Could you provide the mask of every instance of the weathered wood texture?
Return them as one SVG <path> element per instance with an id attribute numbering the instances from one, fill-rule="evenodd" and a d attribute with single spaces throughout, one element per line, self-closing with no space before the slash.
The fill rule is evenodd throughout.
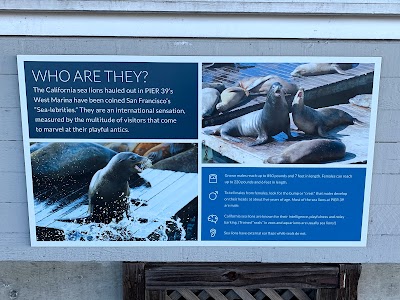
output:
<path id="1" fill-rule="evenodd" d="M 339 270 L 338 266 L 326 265 L 317 266 L 309 265 L 269 264 L 240 264 L 218 263 L 209 264 L 191 263 L 183 263 L 181 264 L 146 264 L 146 287 L 150 289 L 183 288 L 189 288 L 193 289 L 204 288 L 226 289 L 235 287 L 248 289 L 255 288 L 337 288 Z"/>
<path id="2" fill-rule="evenodd" d="M 315 262 L 400 262 L 400 227 L 397 222 L 400 211 L 399 195 L 400 163 L 400 134 L 399 127 L 400 101 L 398 101 L 400 90 L 400 57 L 398 53 L 400 41 L 283 40 L 241 39 L 164 39 L 126 38 L 18 37 L 0 37 L 0 47 L 2 51 L 0 55 L 0 116 L 2 123 L 0 130 L 0 177 L 2 184 L 2 196 L 0 200 L 0 260 L 57 260 L 81 261 L 92 260 L 115 261 L 133 260 L 150 261 L 208 261 Z M 221 247 L 166 247 L 161 250 L 155 247 L 145 248 L 113 248 L 103 249 L 73 248 L 30 248 L 29 234 L 21 126 L 16 60 L 17 54 L 82 54 L 141 55 L 258 55 L 343 56 L 383 56 L 380 89 L 374 165 L 371 196 L 371 213 L 367 248 L 302 248 L 246 247 L 231 248 Z"/>
<path id="3" fill-rule="evenodd" d="M 308 300 L 312 299 L 321 300 L 357 300 L 358 281 L 360 276 L 361 268 L 359 264 L 279 264 L 239 263 L 165 263 L 161 264 L 153 263 L 133 263 L 125 262 L 124 267 L 124 289 L 135 293 L 124 292 L 124 300 L 140 299 L 195 300 L 209 299 L 222 300 L 231 300 L 235 299 L 252 300 L 258 299 L 281 300 L 285 299 Z"/>
<path id="4" fill-rule="evenodd" d="M 145 263 L 123 263 L 123 300 L 146 300 L 145 275 Z"/>

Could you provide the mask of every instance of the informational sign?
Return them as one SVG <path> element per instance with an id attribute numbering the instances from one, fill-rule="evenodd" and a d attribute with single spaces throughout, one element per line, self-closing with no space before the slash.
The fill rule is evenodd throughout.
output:
<path id="1" fill-rule="evenodd" d="M 115 56 L 69 56 L 18 56 L 18 67 L 31 236 L 32 246 L 152 246 L 156 245 L 187 246 L 366 246 L 381 58 L 331 57 L 147 57 Z"/>

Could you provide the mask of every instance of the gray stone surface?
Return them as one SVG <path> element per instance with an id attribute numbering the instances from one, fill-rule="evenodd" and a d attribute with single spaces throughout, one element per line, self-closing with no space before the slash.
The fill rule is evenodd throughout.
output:
<path id="1" fill-rule="evenodd" d="M 110 262 L 103 263 L 85 262 L 71 262 L 67 263 L 59 262 L 0 262 L 0 300 L 13 300 L 17 299 L 26 300 L 51 299 L 75 300 L 79 299 L 92 300 L 118 300 L 122 299 L 122 263 Z"/>

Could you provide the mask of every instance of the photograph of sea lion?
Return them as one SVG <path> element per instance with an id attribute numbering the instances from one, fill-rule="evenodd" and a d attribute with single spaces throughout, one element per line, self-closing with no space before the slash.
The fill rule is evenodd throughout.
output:
<path id="1" fill-rule="evenodd" d="M 274 164 L 278 163 L 293 164 L 366 163 L 368 156 L 371 108 L 375 67 L 374 63 L 330 61 L 324 61 L 320 57 L 320 61 L 306 62 L 238 63 L 228 66 L 218 66 L 212 65 L 203 67 L 203 95 L 202 99 L 203 111 L 202 117 L 203 163 L 243 163 Z M 211 86 L 219 87 L 219 91 Z M 280 105 L 276 105 L 278 97 Z"/>
<path id="2" fill-rule="evenodd" d="M 31 163 L 33 192 L 37 241 L 88 241 L 93 242 L 116 241 L 174 241 L 197 240 L 198 204 L 198 177 L 197 144 L 187 143 L 94 143 L 54 142 L 52 143 L 31 143 Z"/>

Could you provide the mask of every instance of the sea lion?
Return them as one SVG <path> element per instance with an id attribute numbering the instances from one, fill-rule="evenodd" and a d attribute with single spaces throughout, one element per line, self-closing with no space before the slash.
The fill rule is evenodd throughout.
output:
<path id="1" fill-rule="evenodd" d="M 198 148 L 199 147 L 195 146 L 188 150 L 168 158 L 162 160 L 156 163 L 151 167 L 154 169 L 167 170 L 183 172 L 190 173 L 198 173 Z"/>
<path id="2" fill-rule="evenodd" d="M 216 105 L 220 102 L 221 98 L 221 94 L 220 93 L 217 89 L 213 88 L 203 88 L 202 91 L 202 117 L 212 116 L 216 109 Z"/>
<path id="3" fill-rule="evenodd" d="M 142 156 L 144 156 L 147 151 L 156 146 L 160 144 L 161 143 L 138 143 L 136 147 L 132 150 L 132 152 Z"/>
<path id="4" fill-rule="evenodd" d="M 118 223 L 129 210 L 129 204 L 128 200 L 130 192 L 130 188 L 128 182 L 133 177 L 141 177 L 137 174 L 142 171 L 142 166 L 147 163 L 148 159 L 131 152 L 121 152 L 114 156 L 104 168 L 97 171 L 90 182 L 88 194 L 89 204 L 88 210 L 90 214 L 86 221 L 100 223 L 109 223 L 114 219 Z"/>
<path id="5" fill-rule="evenodd" d="M 291 83 L 280 77 L 275 75 L 269 75 L 262 77 L 255 77 L 245 78 L 239 81 L 238 86 L 239 86 L 248 91 L 251 95 L 254 93 L 268 93 L 269 90 L 273 83 L 278 82 L 283 86 L 283 89 L 286 95 L 291 94 L 293 97 L 299 88 L 293 83 Z"/>
<path id="6" fill-rule="evenodd" d="M 322 139 L 315 139 L 313 140 L 301 141 L 293 144 L 285 149 L 280 155 L 271 156 L 267 160 L 268 163 L 275 164 L 307 164 L 320 163 L 332 161 L 341 159 L 345 156 L 346 150 L 345 144 L 340 141 L 336 140 Z"/>
<path id="7" fill-rule="evenodd" d="M 253 146 L 267 143 L 275 135 L 281 132 L 285 132 L 290 140 L 291 138 L 289 112 L 282 85 L 278 82 L 275 82 L 271 87 L 268 93 L 263 109 L 256 111 L 250 113 L 231 120 L 219 127 L 216 131 L 210 134 L 220 134 L 223 139 L 235 142 L 242 142 L 241 140 L 234 137 L 243 136 L 257 137 L 256 141 L 248 145 Z"/>
<path id="8" fill-rule="evenodd" d="M 71 142 L 63 143 L 55 142 L 57 143 L 49 143 L 43 147 L 31 153 L 31 158 L 32 174 L 34 178 L 34 182 L 38 180 L 61 180 L 67 177 L 92 176 L 100 169 L 107 165 L 107 164 L 113 156 L 117 154 L 116 152 L 100 145 L 95 143 L 75 143 Z"/>
<path id="9" fill-rule="evenodd" d="M 322 137 L 328 137 L 327 131 L 341 125 L 353 125 L 355 122 L 362 123 L 343 110 L 327 107 L 326 108 L 314 109 L 304 104 L 304 91 L 301 87 L 295 96 L 292 105 L 292 115 L 293 121 L 297 127 L 305 133 L 311 135 L 318 135 Z"/>
<path id="10" fill-rule="evenodd" d="M 149 158 L 152 162 L 153 164 L 159 161 L 177 154 L 186 150 L 192 147 L 192 144 L 188 143 L 161 143 L 163 144 L 159 144 L 152 148 L 147 151 L 144 155 L 145 157 Z"/>
<path id="11" fill-rule="evenodd" d="M 226 89 L 221 93 L 221 102 L 216 105 L 216 109 L 220 112 L 223 112 L 228 110 L 233 107 L 239 103 L 248 95 L 247 91 L 240 87 L 230 87 Z"/>
<path id="12" fill-rule="evenodd" d="M 253 96 L 266 95 L 270 89 L 273 83 L 278 82 L 282 85 L 286 100 L 288 105 L 289 110 L 290 112 L 293 99 L 298 89 L 297 85 L 289 82 L 278 76 L 274 75 L 270 75 L 262 77 L 255 77 L 245 78 L 239 81 L 238 85 L 244 89 L 249 93 L 249 96 Z"/>
<path id="13" fill-rule="evenodd" d="M 308 64 L 303 64 L 298 66 L 291 72 L 291 76 L 296 77 L 311 76 L 328 74 L 337 73 L 344 75 L 348 75 L 347 74 L 337 63 L 306 63 Z"/>
<path id="14" fill-rule="evenodd" d="M 202 82 L 202 89 L 207 88 L 212 88 L 217 89 L 221 94 L 222 92 L 222 91 L 226 89 L 226 87 L 223 83 L 213 82 L 210 83 L 206 82 Z"/>

